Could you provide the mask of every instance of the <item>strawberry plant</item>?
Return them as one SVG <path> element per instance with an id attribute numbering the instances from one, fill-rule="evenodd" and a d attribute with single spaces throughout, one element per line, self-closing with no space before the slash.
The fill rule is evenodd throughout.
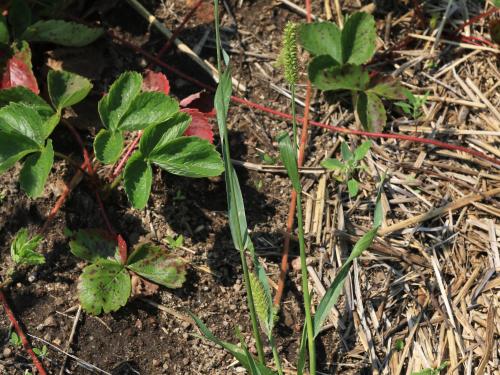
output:
<path id="1" fill-rule="evenodd" d="M 70 245 L 71 252 L 76 256 L 91 263 L 84 268 L 79 280 L 78 289 L 79 297 L 83 310 L 96 315 L 103 311 L 106 313 L 117 310 L 126 304 L 132 292 L 131 274 L 135 274 L 152 282 L 171 288 L 180 288 L 185 281 L 186 267 L 185 261 L 162 248 L 151 243 L 143 243 L 136 245 L 126 262 L 122 264 L 119 254 L 119 248 L 116 238 L 104 231 L 97 229 L 83 229 L 74 233 Z"/>
<path id="2" fill-rule="evenodd" d="M 354 107 L 364 128 L 370 131 L 379 131 L 385 126 L 387 117 L 382 98 L 393 99 L 404 99 L 403 87 L 396 81 L 388 78 L 375 78 L 363 65 L 370 61 L 376 50 L 376 32 L 375 21 L 372 15 L 361 12 L 349 16 L 342 30 L 333 22 L 320 22 L 301 25 L 298 34 L 299 40 L 303 47 L 313 56 L 308 66 L 308 73 L 310 81 L 320 90 L 327 91 L 349 90 L 352 94 Z"/>
<path id="3" fill-rule="evenodd" d="M 207 177 L 219 175 L 223 170 L 222 160 L 212 144 L 213 135 L 206 116 L 194 108 L 181 108 L 177 101 L 166 94 L 169 90 L 168 80 L 162 73 L 146 72 L 146 80 L 137 72 L 124 72 L 111 86 L 109 92 L 98 102 L 98 110 L 103 127 L 97 134 L 93 143 L 96 158 L 104 164 L 114 164 L 120 157 L 125 158 L 125 170 L 114 179 L 118 184 L 122 178 L 126 194 L 134 207 L 141 208 L 146 206 L 151 190 L 153 166 L 157 166 L 173 174 L 189 177 Z M 20 86 L 0 90 L 0 173 L 4 173 L 18 162 L 23 163 L 19 177 L 21 188 L 33 199 L 42 194 L 56 155 L 66 160 L 71 158 L 55 151 L 50 136 L 60 121 L 63 110 L 84 100 L 92 88 L 91 81 L 76 74 L 64 71 L 50 71 L 46 77 L 50 104 L 26 87 Z M 108 232 L 95 230 L 78 230 L 70 243 L 71 253 L 91 263 L 84 270 L 79 281 L 79 297 L 84 310 L 93 314 L 115 311 L 126 304 L 133 290 L 131 277 L 142 278 L 154 283 L 172 288 L 179 288 L 185 280 L 185 262 L 180 258 L 168 253 L 162 248 L 150 243 L 138 244 L 127 257 L 126 245 L 121 237 L 108 224 Z M 23 227 L 12 242 L 11 255 L 15 263 L 42 264 L 46 260 L 35 251 L 42 238 L 39 234 L 30 237 Z M 141 135 L 137 150 L 125 157 L 124 145 L 125 133 L 139 130 Z M 190 105 L 196 98 L 187 98 L 183 104 Z M 89 170 L 95 180 L 96 175 L 90 165 Z M 174 243 L 182 243 L 182 237 Z M 99 192 L 95 195 L 100 199 Z"/>
<path id="4" fill-rule="evenodd" d="M 39 91 L 37 82 L 32 70 L 31 61 L 31 54 L 29 42 L 47 42 L 69 47 L 80 47 L 92 43 L 103 34 L 104 30 L 100 28 L 92 28 L 78 23 L 59 20 L 39 20 L 37 14 L 33 14 L 31 9 L 24 0 L 13 0 L 9 8 L 7 18 L 0 14 L 0 64 L 3 68 L 2 78 L 0 82 L 0 88 L 9 88 L 17 86 L 25 86 L 38 95 Z"/>

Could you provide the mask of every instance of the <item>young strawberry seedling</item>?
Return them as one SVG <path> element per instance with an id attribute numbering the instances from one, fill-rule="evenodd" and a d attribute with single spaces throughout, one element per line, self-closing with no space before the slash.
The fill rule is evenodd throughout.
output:
<path id="1" fill-rule="evenodd" d="M 353 176 L 357 169 L 362 169 L 360 162 L 366 155 L 371 145 L 371 141 L 365 141 L 352 152 L 346 142 L 341 143 L 341 152 L 342 160 L 336 159 L 327 159 L 321 162 L 321 165 L 326 168 L 333 171 L 339 171 L 340 175 L 337 179 L 342 182 L 346 182 L 348 190 L 349 196 L 351 198 L 355 197 L 359 191 L 359 183 Z"/>
<path id="2" fill-rule="evenodd" d="M 92 314 L 99 315 L 102 311 L 106 313 L 117 310 L 126 304 L 132 292 L 131 274 L 133 273 L 157 284 L 170 288 L 180 288 L 185 281 L 186 269 L 186 264 L 184 260 L 168 252 L 162 247 L 149 243 L 137 244 L 124 265 L 121 261 L 117 239 L 106 232 L 98 229 L 84 229 L 74 233 L 70 245 L 71 252 L 76 256 L 91 263 L 83 269 L 78 286 L 79 299 L 83 309 Z"/>
<path id="3" fill-rule="evenodd" d="M 150 195 L 154 164 L 173 174 L 189 177 L 207 177 L 219 175 L 223 170 L 223 164 L 219 154 L 208 140 L 186 134 L 199 132 L 200 120 L 196 131 L 190 130 L 193 111 L 181 111 L 178 101 L 165 94 L 164 84 L 160 91 L 150 91 L 151 81 L 144 85 L 142 76 L 135 72 L 125 72 L 113 83 L 108 93 L 99 101 L 98 110 L 104 128 L 100 130 L 94 141 L 94 150 L 97 159 L 105 164 L 113 164 L 124 154 L 124 134 L 130 131 L 143 131 L 138 147 L 126 162 L 123 174 L 125 191 L 134 208 L 145 208 Z M 0 110 L 0 173 L 7 171 L 17 162 L 23 162 L 20 177 L 21 188 L 31 197 L 35 198 L 41 195 L 53 164 L 55 155 L 67 160 L 71 158 L 54 151 L 50 136 L 60 121 L 64 109 L 83 101 L 93 86 L 86 78 L 66 71 L 49 71 L 47 78 L 47 84 L 51 105 L 25 87 L 17 87 L 0 90 L 0 104 L 4 105 Z M 78 230 L 70 244 L 72 252 L 77 256 L 90 262 L 83 272 L 79 283 L 79 296 L 83 309 L 92 314 L 114 311 L 125 305 L 132 292 L 130 273 L 170 288 L 179 288 L 185 280 L 185 261 L 150 243 L 138 244 L 127 258 L 125 242 L 108 226 L 109 233 L 92 230 Z M 42 238 L 40 234 L 29 238 L 27 230 L 23 228 L 17 234 L 11 246 L 12 259 L 17 263 L 42 264 L 45 258 L 35 251 Z M 89 166 L 89 171 L 95 179 L 93 167 Z M 120 173 L 115 180 L 119 182 L 122 177 Z M 100 200 L 98 191 L 95 196 Z"/>
<path id="4" fill-rule="evenodd" d="M 305 24 L 300 26 L 298 35 L 300 43 L 313 57 L 308 66 L 308 73 L 310 81 L 318 88 L 324 91 L 350 90 L 352 94 L 354 106 L 364 128 L 370 131 L 380 131 L 386 124 L 387 115 L 381 98 L 394 99 L 404 99 L 403 88 L 397 81 L 387 78 L 373 78 L 363 65 L 370 61 L 376 50 L 376 34 L 375 21 L 372 15 L 360 12 L 349 16 L 342 30 L 336 24 L 329 22 L 324 22 Z"/>

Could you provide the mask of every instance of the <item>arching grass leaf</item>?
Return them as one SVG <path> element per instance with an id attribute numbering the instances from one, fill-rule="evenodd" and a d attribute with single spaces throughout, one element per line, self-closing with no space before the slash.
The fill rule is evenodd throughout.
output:
<path id="1" fill-rule="evenodd" d="M 355 245 L 351 253 L 337 274 L 332 283 L 318 305 L 314 319 L 314 332 L 315 338 L 319 334 L 322 326 L 332 308 L 337 302 L 344 284 L 346 278 L 352 265 L 354 259 L 360 256 L 364 250 L 366 250 L 372 243 L 378 231 L 378 226 L 372 229 L 363 236 L 361 238 Z"/>
<path id="2" fill-rule="evenodd" d="M 289 177 L 292 183 L 293 188 L 297 192 L 301 191 L 300 179 L 298 171 L 297 161 L 295 153 L 289 136 L 286 132 L 279 135 L 278 139 L 281 159 L 287 171 Z"/>

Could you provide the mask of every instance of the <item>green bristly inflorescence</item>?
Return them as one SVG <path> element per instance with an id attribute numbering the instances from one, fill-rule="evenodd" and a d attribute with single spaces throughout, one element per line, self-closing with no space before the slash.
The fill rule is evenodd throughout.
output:
<path id="1" fill-rule="evenodd" d="M 298 79 L 298 72 L 297 45 L 297 24 L 292 22 L 288 22 L 285 27 L 283 35 L 282 60 L 284 67 L 284 75 L 287 82 L 292 85 L 297 83 Z"/>

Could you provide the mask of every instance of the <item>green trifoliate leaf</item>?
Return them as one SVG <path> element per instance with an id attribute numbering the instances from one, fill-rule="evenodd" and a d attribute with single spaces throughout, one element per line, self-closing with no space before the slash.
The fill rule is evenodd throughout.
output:
<path id="1" fill-rule="evenodd" d="M 45 263 L 45 257 L 36 251 L 37 248 L 43 238 L 42 236 L 38 235 L 34 236 L 33 238 L 29 238 L 28 232 L 27 228 L 21 228 L 17 233 L 11 245 L 11 256 L 14 262 L 18 264 L 25 264 L 36 265 Z"/>
<path id="2" fill-rule="evenodd" d="M 34 92 L 23 86 L 17 86 L 12 88 L 4 89 L 0 90 L 0 108 L 8 105 L 11 103 L 17 103 L 26 105 L 34 109 L 40 116 L 44 121 L 54 114 L 54 112 L 50 105 L 44 101 L 41 97 L 35 94 Z"/>
<path id="3" fill-rule="evenodd" d="M 298 36 L 300 42 L 305 49 L 312 54 L 317 56 L 324 55 L 329 55 L 338 64 L 342 62 L 341 32 L 336 24 L 329 22 L 321 22 L 315 23 L 304 24 L 299 27 Z"/>
<path id="4" fill-rule="evenodd" d="M 369 74 L 361 66 L 353 65 L 349 65 L 338 66 L 332 65 L 333 59 L 328 56 L 318 56 L 312 60 L 308 67 L 309 78 L 316 87 L 322 90 L 343 90 L 364 91 L 369 81 Z"/>
<path id="5" fill-rule="evenodd" d="M 41 120 L 34 110 L 20 104 L 11 104 L 0 109 L 0 173 L 2 173 L 14 165 L 18 161 L 25 156 L 29 154 L 40 150 L 41 146 L 38 142 L 40 139 L 39 129 L 32 128 L 31 124 L 34 122 L 35 126 L 40 126 Z"/>
<path id="6" fill-rule="evenodd" d="M 39 148 L 42 148 L 44 144 L 44 138 L 42 128 L 42 120 L 39 114 L 31 107 L 24 104 L 12 103 L 7 106 L 0 109 L 0 127 L 4 131 L 10 133 L 17 133 L 29 139 L 38 144 Z"/>
<path id="7" fill-rule="evenodd" d="M 144 92 L 135 97 L 127 111 L 120 120 L 118 126 L 120 130 L 125 130 L 130 131 L 143 129 L 147 127 L 159 124 L 167 120 L 179 111 L 179 105 L 176 100 L 160 92 Z"/>
<path id="8" fill-rule="evenodd" d="M 112 164 L 117 161 L 120 156 L 123 149 L 123 145 L 124 141 L 122 133 L 119 131 L 110 131 L 105 129 L 101 129 L 97 135 L 94 141 L 94 151 L 96 156 L 98 160 L 105 164 Z"/>
<path id="9" fill-rule="evenodd" d="M 162 123 L 155 126 L 150 126 L 144 130 L 143 134 L 140 141 L 139 148 L 140 152 L 147 158 L 155 148 L 159 148 L 179 137 L 181 137 L 191 122 L 191 118 L 187 113 L 181 112 L 177 112 L 173 117 Z"/>
<path id="10" fill-rule="evenodd" d="M 28 156 L 23 165 L 20 175 L 20 187 L 32 198 L 38 198 L 43 192 L 45 184 L 53 164 L 54 158 L 54 153 L 51 140 L 49 139 L 45 148 L 40 151 Z"/>
<path id="11" fill-rule="evenodd" d="M 296 192 L 300 192 L 301 190 L 300 180 L 298 170 L 296 155 L 289 136 L 286 132 L 279 135 L 278 139 L 281 159 L 287 171 L 289 177 L 292 183 L 293 188 Z"/>
<path id="12" fill-rule="evenodd" d="M 88 313 L 94 315 L 98 315 L 103 311 L 107 313 L 118 310 L 126 304 L 131 293 L 131 282 L 130 277 L 125 267 L 118 262 L 114 261 L 99 259 L 96 263 L 85 267 L 79 279 L 78 288 L 79 299 L 83 309 Z"/>
<path id="13" fill-rule="evenodd" d="M 48 74 L 47 79 L 49 95 L 55 108 L 59 111 L 66 107 L 73 106 L 85 98 L 91 90 L 92 86 L 91 82 L 87 79 L 77 74 L 65 71 L 59 71 L 51 70 Z"/>
<path id="14" fill-rule="evenodd" d="M 348 180 L 347 184 L 349 196 L 351 198 L 355 197 L 358 194 L 359 190 L 359 185 L 358 181 L 354 179 L 349 179 L 351 180 Z"/>
<path id="15" fill-rule="evenodd" d="M 346 167 L 345 166 L 342 162 L 337 159 L 335 159 L 329 158 L 331 159 L 327 159 L 321 162 L 321 165 L 325 168 L 332 170 L 342 170 Z"/>
<path id="16" fill-rule="evenodd" d="M 140 210 L 146 206 L 150 195 L 152 182 L 152 169 L 149 163 L 145 160 L 140 151 L 136 151 L 130 158 L 127 163 L 124 172 L 124 185 L 127 196 L 133 207 Z"/>
<path id="17" fill-rule="evenodd" d="M 372 15 L 364 12 L 359 12 L 350 16 L 347 20 L 342 31 L 342 62 L 345 64 L 350 63 L 348 64 L 360 65 L 366 63 L 371 59 L 375 52 L 376 44 L 376 32 L 375 21 Z"/>
<path id="18" fill-rule="evenodd" d="M 111 86 L 108 94 L 101 99 L 98 104 L 98 109 L 101 120 L 106 129 L 113 130 L 117 130 L 121 119 L 129 109 L 132 103 L 139 93 L 141 89 L 142 82 L 142 78 L 140 74 L 136 72 L 125 72 L 119 76 L 115 82 Z"/>
<path id="19" fill-rule="evenodd" d="M 156 147 L 150 155 L 148 160 L 173 174 L 188 177 L 208 177 L 220 175 L 224 169 L 220 155 L 212 144 L 205 140 L 197 137 L 180 137 L 159 147 Z"/>
<path id="20" fill-rule="evenodd" d="M 69 243 L 71 252 L 78 257 L 93 263 L 100 259 L 106 259 L 111 260 L 117 258 L 119 252 L 116 238 L 113 237 L 110 233 L 100 229 L 82 229 L 72 234 L 73 238 Z"/>
<path id="21" fill-rule="evenodd" d="M 355 149 L 354 154 L 354 159 L 355 161 L 359 161 L 363 159 L 365 157 L 369 150 L 372 144 L 371 141 L 365 141 L 359 146 Z"/>
<path id="22" fill-rule="evenodd" d="M 22 35 L 22 39 L 32 42 L 47 42 L 69 47 L 81 47 L 90 44 L 100 37 L 105 31 L 101 28 L 92 28 L 78 23 L 59 20 L 41 20 L 27 27 L 27 28 Z"/>
<path id="23" fill-rule="evenodd" d="M 151 243 L 145 243 L 137 246 L 133 252 L 128 258 L 126 267 L 141 276 L 158 284 L 171 288 L 180 288 L 185 281 L 186 271 L 186 263 L 183 259 L 168 252 L 162 247 L 156 246 Z"/>
<path id="24" fill-rule="evenodd" d="M 382 130 L 386 123 L 387 117 L 385 109 L 382 101 L 376 94 L 368 92 L 369 93 L 363 93 L 363 92 L 359 94 L 357 102 L 357 110 L 359 118 L 364 128 L 372 132 L 378 132 Z"/>

